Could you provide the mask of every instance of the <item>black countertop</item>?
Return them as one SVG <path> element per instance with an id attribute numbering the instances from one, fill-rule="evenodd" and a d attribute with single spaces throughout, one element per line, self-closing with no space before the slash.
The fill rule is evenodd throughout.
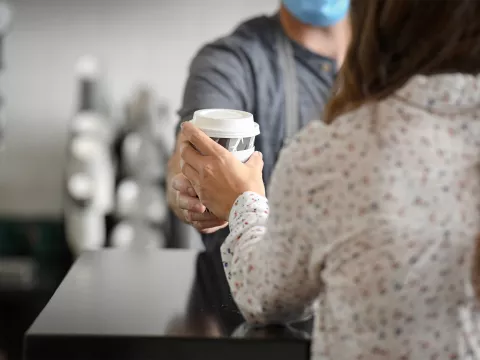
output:
<path id="1" fill-rule="evenodd" d="M 276 360 L 287 359 L 309 359 L 308 324 L 299 324 L 297 328 L 281 326 L 254 328 L 245 324 L 230 295 L 218 254 L 188 250 L 136 251 L 106 250 L 104 251 L 84 254 L 74 265 L 46 307 L 27 332 L 25 339 L 25 360 L 66 359 L 159 359 L 163 356 L 173 359 L 246 359 L 264 359 L 271 356 Z"/>
<path id="2" fill-rule="evenodd" d="M 26 331 L 48 302 L 70 267 L 71 263 L 68 257 L 41 258 L 0 256 L 0 353 L 5 352 L 10 360 L 22 360 L 23 337 Z"/>

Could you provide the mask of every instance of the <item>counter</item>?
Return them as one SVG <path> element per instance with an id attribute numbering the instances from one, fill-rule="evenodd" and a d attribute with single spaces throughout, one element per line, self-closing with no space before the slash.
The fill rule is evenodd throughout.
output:
<path id="1" fill-rule="evenodd" d="M 258 328 L 253 328 L 245 324 L 230 295 L 218 254 L 185 250 L 134 251 L 106 250 L 98 252 L 85 253 L 73 266 L 48 304 L 27 332 L 25 338 L 25 360 L 86 359 L 176 359 L 234 360 L 247 358 L 251 360 L 270 358 L 277 360 L 288 359 L 309 359 L 308 324 L 301 324 L 295 328 L 281 326 Z"/>

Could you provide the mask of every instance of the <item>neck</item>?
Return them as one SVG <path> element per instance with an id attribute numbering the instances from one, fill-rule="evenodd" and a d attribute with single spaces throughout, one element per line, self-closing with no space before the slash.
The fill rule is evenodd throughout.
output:
<path id="1" fill-rule="evenodd" d="M 283 29 L 288 37 L 311 51 L 322 56 L 329 57 L 337 61 L 338 66 L 342 64 L 347 50 L 350 37 L 350 26 L 348 17 L 333 25 L 328 27 L 319 27 L 306 24 L 301 22 L 288 12 L 286 8 L 282 6 L 280 10 L 280 21 Z"/>

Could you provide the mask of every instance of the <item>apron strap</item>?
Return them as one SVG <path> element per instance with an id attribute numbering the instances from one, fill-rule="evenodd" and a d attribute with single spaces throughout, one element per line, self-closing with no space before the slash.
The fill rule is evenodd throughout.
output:
<path id="1" fill-rule="evenodd" d="M 285 97 L 285 120 L 286 118 L 284 141 L 285 146 L 290 140 L 298 131 L 300 127 L 298 91 L 298 86 L 295 60 L 292 46 L 289 39 L 285 36 L 283 32 L 279 31 L 277 35 L 276 43 L 277 47 L 277 55 L 281 73 L 283 78 Z"/>

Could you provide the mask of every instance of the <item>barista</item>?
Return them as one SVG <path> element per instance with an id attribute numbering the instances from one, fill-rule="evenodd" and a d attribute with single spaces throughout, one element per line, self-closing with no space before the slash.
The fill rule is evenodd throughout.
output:
<path id="1" fill-rule="evenodd" d="M 261 133 L 256 139 L 254 147 L 263 154 L 264 165 L 263 176 L 267 185 L 280 151 L 286 141 L 311 120 L 320 118 L 325 104 L 329 98 L 338 68 L 342 64 L 350 38 L 350 31 L 348 19 L 349 0 L 282 0 L 278 13 L 272 16 L 263 16 L 247 20 L 230 34 L 203 47 L 192 61 L 183 99 L 183 104 L 179 112 L 180 121 L 190 120 L 197 109 L 220 108 L 244 110 L 253 114 L 256 122 L 260 123 Z M 192 225 L 201 232 L 206 248 L 218 248 L 228 234 L 228 224 L 209 213 L 198 200 L 188 180 L 181 173 L 178 145 L 169 162 L 168 171 L 167 195 L 170 206 L 179 219 Z"/>

